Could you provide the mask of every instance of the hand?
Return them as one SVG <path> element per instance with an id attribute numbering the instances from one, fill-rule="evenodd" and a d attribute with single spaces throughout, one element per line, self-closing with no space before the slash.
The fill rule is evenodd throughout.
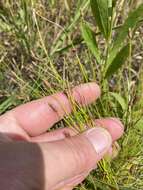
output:
<path id="1" fill-rule="evenodd" d="M 40 148 L 43 159 L 44 169 L 44 189 L 47 190 L 60 190 L 58 189 L 70 190 L 77 185 L 82 182 L 92 169 L 96 167 L 97 163 L 110 149 L 113 143 L 122 136 L 123 132 L 123 126 L 121 122 L 116 118 L 112 118 L 96 119 L 95 123 L 97 127 L 87 130 L 79 135 L 74 129 L 65 128 L 56 130 L 51 132 L 47 132 L 54 124 L 60 120 L 66 115 L 72 112 L 72 108 L 70 102 L 67 97 L 64 93 L 58 93 L 53 95 L 37 100 L 31 102 L 20 106 L 8 112 L 0 117 L 0 132 L 6 134 L 9 139 L 9 141 L 14 140 L 17 142 L 20 140 L 24 140 L 28 142 L 29 146 L 31 144 L 36 145 Z M 75 101 L 82 106 L 84 106 L 93 102 L 100 96 L 100 89 L 98 85 L 94 83 L 88 83 L 75 87 L 72 91 L 72 95 Z M 23 145 L 20 150 L 25 151 Z"/>

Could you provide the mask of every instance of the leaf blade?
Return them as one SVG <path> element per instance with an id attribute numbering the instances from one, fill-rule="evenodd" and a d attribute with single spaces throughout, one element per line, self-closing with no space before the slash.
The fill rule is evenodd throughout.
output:
<path id="1" fill-rule="evenodd" d="M 95 34 L 92 30 L 87 23 L 86 24 L 85 22 L 81 24 L 81 29 L 82 35 L 84 39 L 84 40 L 91 51 L 95 57 L 98 63 L 99 63 L 101 62 L 100 55 L 98 47 L 95 36 Z"/>
<path id="2" fill-rule="evenodd" d="M 108 11 L 108 0 L 91 0 L 90 2 L 93 15 L 95 19 L 100 30 L 103 34 L 106 39 L 108 38 L 108 27 L 109 29 L 108 24 L 109 20 L 108 19 L 109 14 Z"/>
<path id="3" fill-rule="evenodd" d="M 110 92 L 109 94 L 118 102 L 121 107 L 123 111 L 127 110 L 127 104 L 124 98 L 119 94 L 114 92 Z"/>
<path id="4" fill-rule="evenodd" d="M 110 51 L 110 56 L 108 60 L 108 65 L 110 65 L 113 60 L 116 56 L 119 50 L 123 47 L 125 39 L 127 38 L 129 31 L 129 29 L 134 29 L 141 19 L 142 19 L 143 15 L 143 4 L 141 4 L 138 8 L 131 12 L 125 22 L 121 28 L 118 32 L 118 35 L 115 41 L 114 42 L 112 49 Z"/>
<path id="5" fill-rule="evenodd" d="M 106 72 L 105 77 L 106 78 L 108 78 L 112 75 L 124 64 L 126 60 L 129 56 L 130 48 L 130 44 L 128 44 L 124 46 L 119 52 L 116 56 L 113 61 L 109 66 Z"/>

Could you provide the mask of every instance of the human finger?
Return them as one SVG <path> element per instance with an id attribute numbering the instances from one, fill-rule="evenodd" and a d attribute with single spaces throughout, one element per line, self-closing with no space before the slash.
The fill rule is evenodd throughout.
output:
<path id="1" fill-rule="evenodd" d="M 72 137 L 57 141 L 39 144 L 41 148 L 42 154 L 43 152 L 43 157 L 45 168 L 45 174 L 46 178 L 45 182 L 47 181 L 50 183 L 45 184 L 47 189 L 53 189 L 59 185 L 60 185 L 59 188 L 64 186 L 67 180 L 86 172 L 93 168 L 97 163 L 107 152 L 111 146 L 112 142 L 112 140 L 111 136 L 107 130 L 103 128 L 97 127 L 95 127 L 81 134 Z M 50 181 L 48 180 L 51 179 Z"/>
<path id="2" fill-rule="evenodd" d="M 108 130 L 111 135 L 111 136 L 114 142 L 115 141 L 117 140 L 123 135 L 124 131 L 124 127 L 121 121 L 117 118 L 109 117 L 110 118 L 106 118 L 96 119 L 95 121 L 95 125 L 98 126 L 102 127 Z"/>
<path id="3" fill-rule="evenodd" d="M 66 115 L 70 113 L 71 113 L 72 109 L 71 101 L 70 101 L 65 93 L 61 92 L 62 93 L 57 93 L 47 97 L 27 103 L 18 107 L 7 113 L 8 115 L 9 113 L 9 117 L 14 117 L 19 125 L 31 136 L 36 136 L 41 134 L 47 131 L 48 128 L 52 127 L 52 125 L 59 121 L 61 119 Z M 97 99 L 100 95 L 100 89 L 98 85 L 94 82 L 90 82 L 92 83 L 88 83 L 77 86 L 71 90 L 71 97 L 79 104 L 83 106 L 91 103 Z"/>
<path id="4" fill-rule="evenodd" d="M 64 139 L 65 138 L 77 135 L 78 133 L 74 128 L 70 128 L 66 127 L 64 128 L 60 128 L 50 132 L 47 132 L 41 135 L 34 137 L 31 138 L 31 141 L 36 142 L 50 142 Z"/>

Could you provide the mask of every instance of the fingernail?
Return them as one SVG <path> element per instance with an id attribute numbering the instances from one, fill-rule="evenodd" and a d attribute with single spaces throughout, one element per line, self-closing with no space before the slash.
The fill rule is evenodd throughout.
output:
<path id="1" fill-rule="evenodd" d="M 90 142 L 93 146 L 97 154 L 101 154 L 107 151 L 110 147 L 112 143 L 112 139 L 110 134 L 109 133 L 106 129 L 99 127 L 95 127 L 97 128 L 93 128 L 87 131 L 86 134 L 87 137 Z"/>

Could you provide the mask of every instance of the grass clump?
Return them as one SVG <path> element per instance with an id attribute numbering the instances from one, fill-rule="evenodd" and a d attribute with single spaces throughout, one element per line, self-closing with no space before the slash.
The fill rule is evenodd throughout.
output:
<path id="1" fill-rule="evenodd" d="M 102 89 L 102 97 L 97 103 L 92 105 L 87 108 L 79 108 L 76 104 L 72 115 L 56 125 L 57 127 L 73 125 L 78 122 L 80 127 L 78 130 L 82 132 L 84 123 L 91 121 L 91 127 L 93 118 L 108 117 L 110 116 L 119 117 L 125 125 L 125 132 L 124 136 L 119 142 L 121 149 L 117 158 L 113 160 L 105 159 L 100 163 L 98 169 L 92 173 L 82 185 L 76 188 L 79 190 L 85 189 L 106 190 L 143 190 L 143 153 L 142 149 L 143 143 L 142 139 L 143 133 L 143 120 L 142 116 L 143 99 L 142 95 L 143 89 L 143 68 L 141 63 L 143 62 L 143 40 L 142 36 L 143 32 L 142 22 L 143 18 L 143 5 L 138 1 L 129 0 L 117 1 L 101 1 L 97 0 L 85 1 L 59 1 L 53 0 L 49 1 L 31 0 L 8 0 L 0 2 L 0 101 L 0 112 L 1 114 L 15 106 L 25 102 L 45 96 L 60 90 L 68 89 L 77 84 L 90 81 L 97 81 Z"/>

